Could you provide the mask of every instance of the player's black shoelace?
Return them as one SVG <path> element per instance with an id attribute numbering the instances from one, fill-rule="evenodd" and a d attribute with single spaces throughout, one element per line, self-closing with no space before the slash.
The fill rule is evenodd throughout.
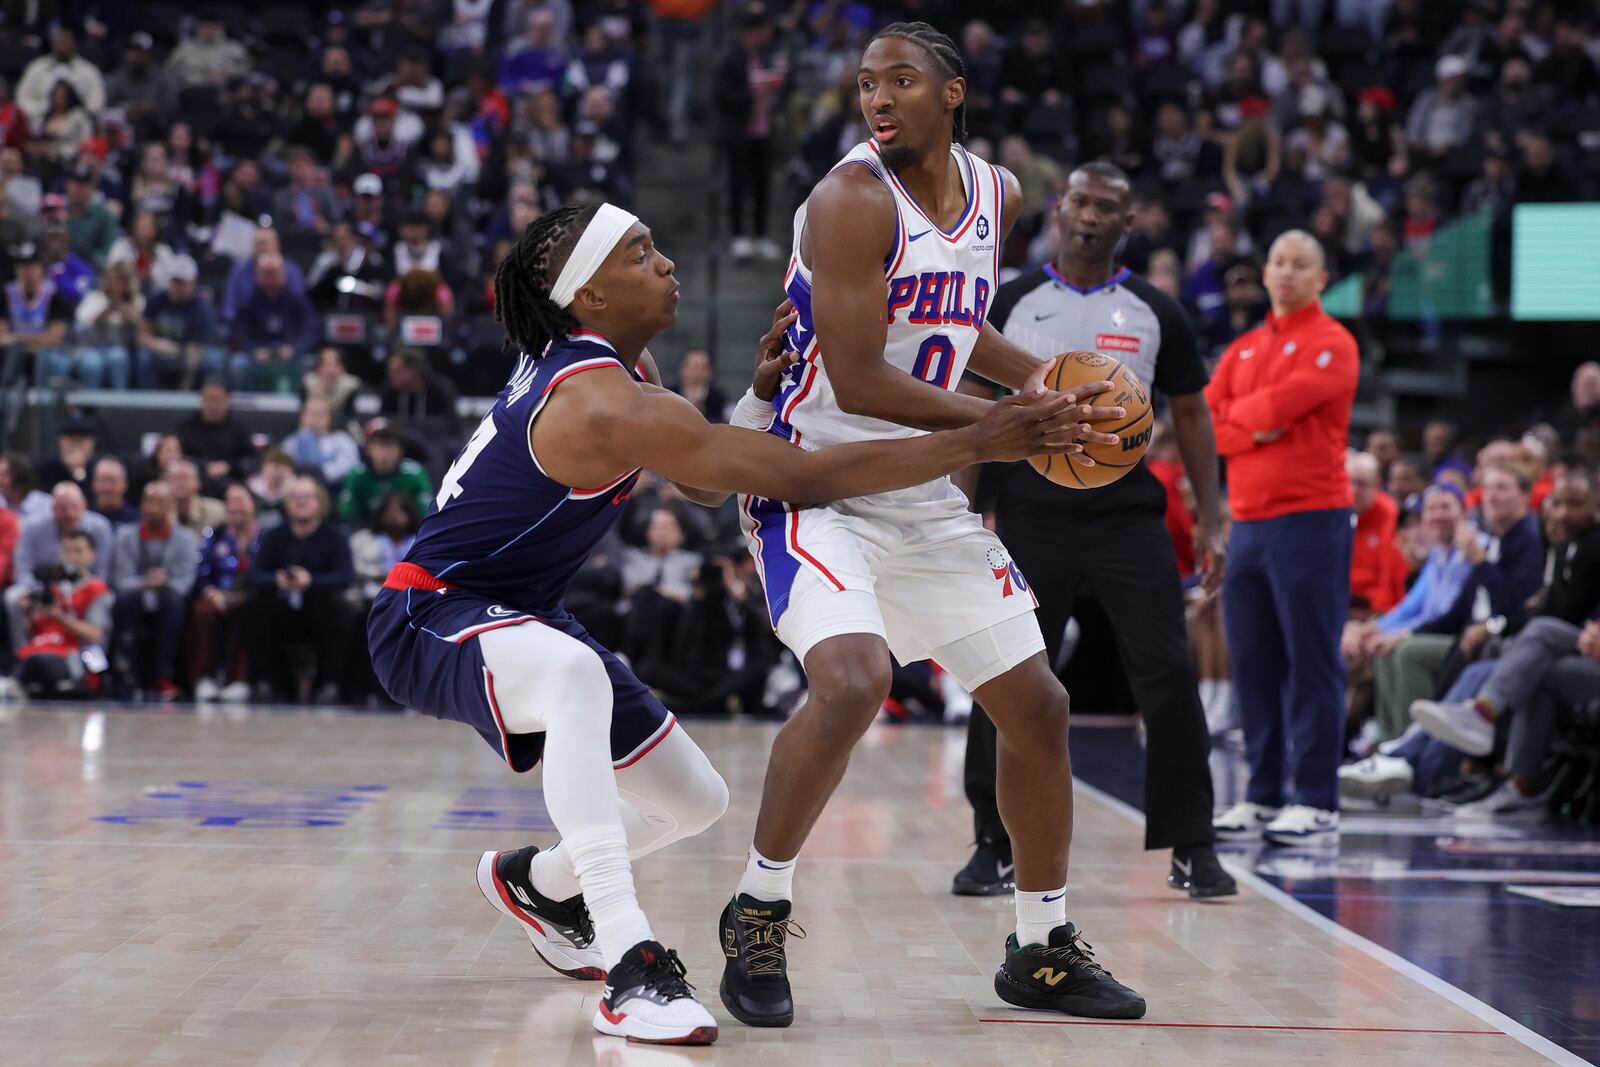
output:
<path id="1" fill-rule="evenodd" d="M 779 974 L 783 972 L 786 938 L 791 932 L 803 940 L 806 936 L 805 929 L 791 919 L 769 920 L 739 914 L 736 919 L 747 928 L 747 973 L 753 976 L 763 974 Z"/>
<path id="2" fill-rule="evenodd" d="M 646 985 L 671 999 L 692 996 L 693 985 L 686 981 L 686 969 L 675 949 L 667 949 L 665 954 L 651 954 L 644 963 L 643 972 Z"/>
<path id="3" fill-rule="evenodd" d="M 1061 958 L 1082 968 L 1087 974 L 1111 978 L 1111 973 L 1093 959 L 1092 946 L 1083 939 L 1080 932 L 1075 929 L 1066 945 L 1049 947 L 1042 950 L 1041 955 Z"/>
<path id="4" fill-rule="evenodd" d="M 595 930 L 591 915 L 586 903 L 580 896 L 573 907 L 573 931 L 576 935 L 574 942 L 579 948 L 586 948 L 593 944 L 595 939 Z"/>

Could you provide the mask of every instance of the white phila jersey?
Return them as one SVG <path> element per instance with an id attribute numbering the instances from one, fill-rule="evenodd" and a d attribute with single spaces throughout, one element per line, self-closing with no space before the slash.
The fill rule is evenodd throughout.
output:
<path id="1" fill-rule="evenodd" d="M 885 264 L 887 290 L 885 359 L 890 365 L 943 389 L 953 390 L 961 379 L 997 288 L 1004 188 L 998 169 L 955 144 L 950 147 L 966 188 L 967 207 L 949 232 L 937 227 L 883 162 L 876 143 L 869 140 L 858 145 L 834 167 L 866 166 L 891 190 L 896 208 L 895 245 Z M 800 245 L 806 222 L 806 207 L 802 204 L 795 216 L 793 253 L 785 278 L 785 290 L 798 314 L 786 337 L 786 347 L 801 357 L 786 373 L 773 400 L 774 419 L 769 431 L 809 449 L 850 441 L 912 437 L 925 431 L 842 411 L 826 372 L 826 353 L 820 350 L 813 318 L 811 272 L 801 258 Z"/>

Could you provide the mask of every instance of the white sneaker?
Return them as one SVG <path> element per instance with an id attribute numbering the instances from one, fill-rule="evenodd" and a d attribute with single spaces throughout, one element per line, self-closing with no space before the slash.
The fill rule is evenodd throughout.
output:
<path id="1" fill-rule="evenodd" d="M 8 675 L 0 674 L 0 703 L 13 703 L 21 705 L 27 703 L 27 694 L 15 677 Z"/>
<path id="2" fill-rule="evenodd" d="M 219 696 L 222 701 L 232 703 L 248 703 L 251 695 L 251 689 L 249 683 L 244 681 L 239 681 L 224 686 L 220 689 Z"/>
<path id="3" fill-rule="evenodd" d="M 1213 826 L 1216 837 L 1220 840 L 1251 840 L 1259 838 L 1263 829 L 1280 815 L 1278 809 L 1242 801 L 1234 805 L 1220 816 L 1214 818 Z"/>
<path id="4" fill-rule="evenodd" d="M 1493 750 L 1495 728 L 1493 721 L 1480 714 L 1475 704 L 1469 701 L 1447 703 L 1430 700 L 1415 700 L 1410 707 L 1411 716 L 1429 735 L 1471 756 L 1488 756 Z"/>
<path id="5" fill-rule="evenodd" d="M 685 968 L 676 953 L 651 940 L 634 945 L 608 973 L 604 990 L 592 1022 L 595 1030 L 603 1034 L 626 1037 L 630 1042 L 683 1045 L 712 1045 L 719 1032 L 715 1018 L 696 1000 L 685 978 Z"/>
<path id="6" fill-rule="evenodd" d="M 1338 845 L 1340 813 L 1301 805 L 1289 805 L 1262 832 L 1263 838 L 1270 843 L 1285 846 L 1325 846 Z"/>
<path id="7" fill-rule="evenodd" d="M 756 251 L 756 243 L 749 237 L 740 236 L 733 239 L 730 249 L 731 254 L 735 259 L 742 260 L 752 258 Z"/>
<path id="8" fill-rule="evenodd" d="M 1508 779 L 1492 793 L 1480 800 L 1457 806 L 1454 811 L 1455 819 L 1468 821 L 1523 816 L 1536 816 L 1542 814 L 1546 804 L 1547 794 L 1528 796 L 1523 793 Z"/>
<path id="9" fill-rule="evenodd" d="M 1371 798 L 1387 796 L 1407 791 L 1412 787 L 1414 772 L 1410 763 L 1403 758 L 1375 753 L 1357 763 L 1343 765 L 1337 770 L 1341 796 L 1352 798 Z"/>
<path id="10" fill-rule="evenodd" d="M 196 682 L 194 691 L 196 702 L 208 702 L 217 700 L 220 694 L 220 689 L 215 680 L 209 677 L 203 677 Z"/>

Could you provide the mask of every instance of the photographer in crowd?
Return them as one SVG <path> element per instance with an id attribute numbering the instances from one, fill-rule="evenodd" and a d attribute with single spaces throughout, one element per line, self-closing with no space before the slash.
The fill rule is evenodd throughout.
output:
<path id="1" fill-rule="evenodd" d="M 59 537 L 59 561 L 38 566 L 30 573 L 31 583 L 16 600 L 13 618 L 21 624 L 14 684 L 36 697 L 61 696 L 96 693 L 108 664 L 101 646 L 110 628 L 114 596 L 106 582 L 94 574 L 96 559 L 95 539 L 83 529 L 69 529 Z"/>

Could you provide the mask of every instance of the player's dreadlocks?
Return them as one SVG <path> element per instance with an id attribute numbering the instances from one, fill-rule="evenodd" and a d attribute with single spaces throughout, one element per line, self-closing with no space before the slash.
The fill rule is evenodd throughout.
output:
<path id="1" fill-rule="evenodd" d="M 899 37 L 910 41 L 922 47 L 942 69 L 947 79 L 965 79 L 964 63 L 959 50 L 952 39 L 926 22 L 898 22 L 887 25 L 873 37 L 872 41 L 887 37 Z M 964 101 L 956 108 L 953 117 L 953 132 L 956 141 L 964 141 L 966 134 L 966 105 Z"/>
<path id="2" fill-rule="evenodd" d="M 549 342 L 561 338 L 580 325 L 570 311 L 551 302 L 550 293 L 565 262 L 598 209 L 595 205 L 568 205 L 551 212 L 530 224 L 498 267 L 495 278 L 495 318 L 505 325 L 508 343 L 537 358 Z"/>

